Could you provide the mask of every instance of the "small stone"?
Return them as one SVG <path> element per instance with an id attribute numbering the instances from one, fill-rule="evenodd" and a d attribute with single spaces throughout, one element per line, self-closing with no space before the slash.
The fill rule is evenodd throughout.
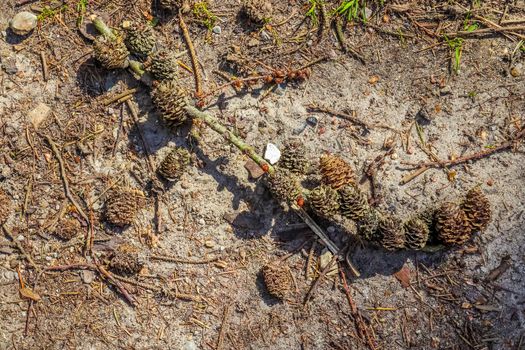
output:
<path id="1" fill-rule="evenodd" d="M 273 165 L 273 164 L 277 163 L 281 156 L 281 151 L 274 144 L 270 143 L 268 143 L 266 147 L 264 158 L 269 161 L 269 163 Z"/>
<path id="2" fill-rule="evenodd" d="M 16 59 L 13 55 L 13 57 L 2 58 L 2 67 L 5 72 L 10 75 L 13 75 L 17 73 L 18 71 L 18 69 L 16 63 Z M 8 86 L 5 87 L 8 88 Z"/>
<path id="3" fill-rule="evenodd" d="M 244 165 L 245 169 L 247 169 L 252 179 L 256 179 L 260 177 L 264 174 L 264 170 L 256 163 L 251 159 L 248 159 Z"/>
<path id="4" fill-rule="evenodd" d="M 222 30 L 220 26 L 216 26 L 212 28 L 212 32 L 216 34 L 221 34 Z"/>
<path id="5" fill-rule="evenodd" d="M 318 119 L 316 117 L 312 116 L 306 119 L 307 124 L 311 126 L 311 127 L 315 127 L 318 123 Z"/>
<path id="6" fill-rule="evenodd" d="M 513 77 L 519 77 L 524 74 L 523 73 L 522 65 L 521 64 L 517 64 L 511 68 L 510 73 Z"/>
<path id="7" fill-rule="evenodd" d="M 183 346 L 183 350 L 198 350 L 198 348 L 194 341 L 189 340 L 191 341 L 186 342 Z"/>
<path id="8" fill-rule="evenodd" d="M 447 95 L 452 93 L 452 90 L 450 86 L 443 86 L 445 87 L 441 88 L 440 93 L 441 96 Z"/>
<path id="9" fill-rule="evenodd" d="M 205 242 L 205 247 L 207 248 L 211 248 L 215 247 L 215 243 L 213 241 L 209 240 Z"/>
<path id="10" fill-rule="evenodd" d="M 81 275 L 82 282 L 86 284 L 90 284 L 95 280 L 95 276 L 96 277 L 94 272 L 89 270 L 82 270 L 80 275 Z"/>
<path id="11" fill-rule="evenodd" d="M 38 20 L 37 16 L 30 12 L 22 11 L 14 16 L 11 20 L 9 24 L 11 29 L 15 34 L 20 35 L 25 35 L 29 33 L 37 26 Z"/>
<path id="12" fill-rule="evenodd" d="M 35 108 L 28 113 L 28 116 L 29 120 L 35 129 L 38 129 L 39 127 L 46 119 L 51 113 L 51 108 L 47 106 L 47 105 L 43 103 L 39 103 Z"/>

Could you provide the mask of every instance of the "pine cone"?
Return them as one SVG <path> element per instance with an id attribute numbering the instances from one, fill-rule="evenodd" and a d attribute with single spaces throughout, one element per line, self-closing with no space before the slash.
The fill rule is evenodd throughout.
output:
<path id="1" fill-rule="evenodd" d="M 129 244 L 121 244 L 117 249 L 110 260 L 109 267 L 111 270 L 119 274 L 126 275 L 134 275 L 140 272 L 144 264 L 140 261 L 137 249 Z"/>
<path id="2" fill-rule="evenodd" d="M 317 215 L 328 219 L 332 218 L 336 215 L 338 211 L 340 206 L 339 201 L 339 195 L 337 191 L 330 187 L 324 185 L 320 185 L 311 191 L 308 197 L 308 201 L 311 208 L 313 212 Z"/>
<path id="3" fill-rule="evenodd" d="M 468 191 L 466 197 L 461 206 L 465 213 L 468 221 L 470 225 L 472 233 L 483 232 L 486 228 L 491 220 L 491 210 L 490 203 L 488 199 L 482 191 L 480 187 L 477 186 Z"/>
<path id="4" fill-rule="evenodd" d="M 160 0 L 159 3 L 160 7 L 167 11 L 171 12 L 172 13 L 177 13 L 180 11 L 183 13 L 187 13 L 191 10 L 191 6 L 190 1 L 186 0 Z"/>
<path id="5" fill-rule="evenodd" d="M 137 55 L 143 56 L 147 56 L 154 50 L 156 43 L 156 37 L 154 29 L 150 25 L 146 24 L 129 24 L 126 28 L 126 36 L 125 43 L 129 51 Z"/>
<path id="6" fill-rule="evenodd" d="M 102 35 L 97 37 L 94 43 L 94 55 L 96 60 L 105 68 L 110 70 L 113 69 L 117 69 L 126 68 L 129 64 L 128 57 L 130 53 L 127 49 L 122 37 L 119 34 L 115 40 L 111 40 L 106 37 Z"/>
<path id="7" fill-rule="evenodd" d="M 405 247 L 409 249 L 418 250 L 424 247 L 429 239 L 429 225 L 418 217 L 414 217 L 406 222 L 404 225 L 405 227 Z"/>
<path id="8" fill-rule="evenodd" d="M 264 24 L 267 20 L 271 18 L 272 7 L 270 2 L 266 0 L 245 0 L 243 4 L 242 11 L 250 21 L 256 24 Z"/>
<path id="9" fill-rule="evenodd" d="M 348 184 L 355 184 L 355 175 L 353 170 L 349 164 L 341 158 L 335 155 L 326 154 L 320 157 L 320 171 L 323 178 L 324 183 L 328 185 L 337 190 Z"/>
<path id="10" fill-rule="evenodd" d="M 61 220 L 55 231 L 55 235 L 61 239 L 66 241 L 70 240 L 76 236 L 80 233 L 82 228 L 80 223 L 77 219 L 69 217 L 71 218 L 66 218 Z"/>
<path id="11" fill-rule="evenodd" d="M 366 240 L 376 242 L 380 242 L 382 238 L 379 234 L 378 227 L 379 223 L 380 215 L 376 210 L 372 209 L 364 213 L 364 217 L 357 222 L 357 231 L 359 236 Z"/>
<path id="12" fill-rule="evenodd" d="M 167 122 L 170 127 L 174 127 L 183 124 L 187 119 L 187 114 L 184 108 L 186 106 L 185 95 L 182 89 L 175 80 L 165 80 L 156 83 L 152 92 L 152 98 L 153 102 L 162 115 L 163 119 Z"/>
<path id="13" fill-rule="evenodd" d="M 370 209 L 367 198 L 356 186 L 352 184 L 348 184 L 343 187 L 339 190 L 340 198 L 340 204 L 341 214 L 346 217 L 354 221 L 358 221 L 364 218 Z"/>
<path id="14" fill-rule="evenodd" d="M 179 180 L 183 173 L 186 167 L 190 164 L 191 156 L 189 152 L 185 149 L 181 147 L 174 147 L 168 154 L 161 163 L 158 169 L 159 174 L 164 178 L 169 181 L 175 181 Z"/>
<path id="15" fill-rule="evenodd" d="M 377 236 L 381 238 L 380 242 L 381 246 L 387 250 L 392 251 L 400 249 L 404 247 L 405 239 L 405 231 L 401 221 L 394 217 L 389 215 L 380 218 L 378 226 L 378 232 Z"/>
<path id="16" fill-rule="evenodd" d="M 12 203 L 11 199 L 4 190 L 0 189 L 0 226 L 6 222 L 11 214 L 12 210 Z"/>
<path id="17" fill-rule="evenodd" d="M 274 296 L 280 300 L 284 300 L 289 296 L 293 289 L 293 280 L 289 266 L 282 264 L 271 263 L 266 265 L 262 269 L 262 275 L 264 283 L 270 295 Z"/>
<path id="18" fill-rule="evenodd" d="M 285 144 L 279 163 L 281 167 L 289 170 L 294 173 L 303 174 L 307 171 L 309 167 L 309 163 L 306 156 L 306 151 L 302 142 L 296 141 L 290 141 Z"/>
<path id="19" fill-rule="evenodd" d="M 151 58 L 148 69 L 153 75 L 157 80 L 174 80 L 177 78 L 178 66 L 177 60 L 173 53 L 163 50 L 161 50 L 154 53 Z"/>
<path id="20" fill-rule="evenodd" d="M 119 188 L 111 192 L 106 202 L 106 219 L 112 224 L 119 226 L 126 226 L 132 224 L 138 212 L 143 206 L 145 201 L 145 197 L 142 191 L 136 189 L 126 188 Z"/>
<path id="21" fill-rule="evenodd" d="M 295 203 L 296 201 L 302 194 L 301 187 L 296 177 L 288 171 L 284 169 L 279 169 L 273 173 L 268 176 L 267 180 L 267 184 L 269 189 L 272 194 L 278 201 L 282 202 L 286 202 L 288 204 Z"/>
<path id="22" fill-rule="evenodd" d="M 459 205 L 451 202 L 447 202 L 440 206 L 435 215 L 437 238 L 445 244 L 454 245 L 460 245 L 471 239 L 471 232 L 469 223 L 466 215 Z"/>

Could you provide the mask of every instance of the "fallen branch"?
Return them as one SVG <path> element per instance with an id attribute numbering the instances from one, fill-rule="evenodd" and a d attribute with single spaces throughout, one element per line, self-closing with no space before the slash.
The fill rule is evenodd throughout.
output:
<path id="1" fill-rule="evenodd" d="M 470 161 L 473 161 L 488 157 L 494 154 L 514 147 L 516 142 L 519 141 L 525 137 L 525 128 L 520 131 L 510 140 L 504 142 L 498 146 L 491 148 L 487 150 L 474 153 L 466 156 L 451 160 L 440 160 L 431 162 L 421 163 L 417 163 L 402 161 L 401 164 L 420 167 L 418 168 L 429 167 L 440 168 L 456 166 Z"/>

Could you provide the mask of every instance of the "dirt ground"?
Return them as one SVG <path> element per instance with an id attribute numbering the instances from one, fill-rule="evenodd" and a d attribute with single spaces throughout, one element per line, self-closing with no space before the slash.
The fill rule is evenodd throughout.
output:
<path id="1" fill-rule="evenodd" d="M 501 152 L 450 167 L 434 167 L 403 183 L 419 167 L 405 164 L 432 161 L 424 150 L 430 149 L 441 160 L 451 160 L 493 149 L 511 139 L 522 129 L 525 116 L 525 1 L 402 1 L 368 2 L 367 21 L 342 22 L 348 52 L 343 52 L 330 23 L 322 30 L 306 16 L 309 1 L 271 1 L 270 23 L 261 29 L 240 14 L 240 0 L 209 1 L 208 7 L 218 18 L 209 29 L 191 12 L 184 15 L 202 70 L 206 109 L 262 154 L 268 141 L 281 148 L 290 138 L 302 141 L 314 163 L 326 151 L 341 155 L 362 176 L 360 184 L 378 207 L 403 217 L 445 200 L 453 200 L 478 183 L 492 202 L 493 218 L 487 230 L 462 247 L 433 253 L 417 251 L 387 252 L 359 241 L 351 245 L 351 257 L 361 276 L 355 279 L 346 269 L 318 278 L 327 256 L 325 248 L 295 213 L 283 210 L 266 189 L 263 178 L 252 179 L 245 167 L 248 158 L 212 131 L 204 128 L 191 165 L 177 183 L 152 186 L 160 181 L 152 172 L 173 145 L 189 147 L 186 126 L 174 131 L 166 127 L 151 102 L 148 87 L 140 83 L 127 70 L 106 71 L 93 60 L 88 14 L 101 14 L 111 26 L 118 27 L 124 18 L 142 22 L 154 19 L 160 45 L 174 51 L 187 50 L 176 18 L 149 1 L 88 0 L 83 23 L 78 30 L 79 2 L 67 0 L 53 12 L 42 12 L 36 31 L 21 38 L 8 29 L 8 19 L 21 10 L 39 11 L 51 2 L 6 0 L 0 3 L 0 187 L 13 200 L 13 211 L 0 238 L 0 349 L 525 349 L 525 263 L 523 146 L 517 141 Z M 132 307 L 115 284 L 95 271 L 73 268 L 62 271 L 43 271 L 47 267 L 91 263 L 94 256 L 102 262 L 123 242 L 138 250 L 145 267 L 130 281 L 118 282 L 137 303 Z M 105 222 L 103 212 L 108 189 L 123 183 L 144 190 L 148 201 L 133 225 L 120 231 Z M 231 86 L 217 90 L 231 74 L 267 73 L 272 69 L 296 69 L 321 58 L 306 81 L 269 85 L 258 83 L 238 93 Z M 282 257 L 294 277 L 294 290 L 289 299 L 281 302 L 270 295 L 262 282 L 261 267 Z M 67 242 L 54 235 L 66 215 L 82 223 L 77 236 Z M 340 248 L 356 240 L 339 226 L 322 220 L 318 221 Z M 88 216 L 87 222 L 66 197 L 59 163 L 48 138 L 58 147 L 71 193 Z M 182 67 L 178 73 L 185 90 L 194 91 L 193 75 Z M 136 89 L 130 102 L 106 101 L 131 87 Z M 40 300 L 21 294 L 19 276 Z M 443 37 L 463 32 L 459 49 Z M 92 256 L 83 252 L 88 233 L 94 236 Z M 159 261 L 154 255 L 178 257 L 178 262 Z M 340 117 L 338 112 L 353 116 L 369 127 Z M 336 1 L 325 1 L 327 15 L 337 6 Z M 335 113 L 311 111 L 312 104 Z M 187 54 L 180 61 L 192 67 Z M 42 103 L 52 111 L 40 114 Z M 456 68 L 455 50 L 462 54 Z M 139 114 L 136 122 L 128 104 Z"/>

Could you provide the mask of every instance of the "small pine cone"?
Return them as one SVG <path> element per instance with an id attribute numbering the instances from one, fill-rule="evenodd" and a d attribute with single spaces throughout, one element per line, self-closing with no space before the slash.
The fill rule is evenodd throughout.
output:
<path id="1" fill-rule="evenodd" d="M 471 232 L 469 223 L 466 215 L 459 205 L 451 202 L 447 202 L 440 206 L 435 215 L 437 238 L 445 244 L 454 245 L 460 245 L 471 239 Z"/>
<path id="2" fill-rule="evenodd" d="M 160 0 L 159 3 L 160 7 L 167 11 L 168 11 L 174 14 L 179 12 L 180 11 L 183 13 L 188 13 L 191 9 L 190 1 L 186 0 Z"/>
<path id="3" fill-rule="evenodd" d="M 112 224 L 118 226 L 126 226 L 132 224 L 138 212 L 143 206 L 145 201 L 145 197 L 142 191 L 136 189 L 126 188 L 119 188 L 111 192 L 106 202 L 106 219 Z"/>
<path id="4" fill-rule="evenodd" d="M 154 53 L 151 58 L 148 69 L 153 75 L 157 80 L 174 80 L 177 78 L 178 66 L 177 60 L 173 54 L 173 53 L 163 50 Z"/>
<path id="5" fill-rule="evenodd" d="M 189 152 L 185 149 L 181 147 L 174 147 L 168 154 L 161 163 L 158 169 L 159 174 L 164 178 L 169 181 L 178 181 L 184 172 L 185 168 L 189 165 L 191 160 L 191 156 Z"/>
<path id="6" fill-rule="evenodd" d="M 161 112 L 163 118 L 171 128 L 182 124 L 186 121 L 188 116 L 184 108 L 186 106 L 185 95 L 182 89 L 175 80 L 164 80 L 155 84 L 152 93 L 152 99 L 157 109 Z"/>
<path id="7" fill-rule="evenodd" d="M 340 198 L 340 204 L 341 214 L 346 217 L 354 221 L 358 221 L 364 218 L 370 209 L 367 198 L 355 185 L 349 184 L 343 187 L 339 190 Z"/>
<path id="8" fill-rule="evenodd" d="M 339 195 L 337 191 L 332 188 L 328 186 L 320 185 L 311 191 L 308 197 L 308 201 L 313 212 L 319 216 L 329 219 L 334 217 L 337 213 L 340 207 L 339 200 Z"/>
<path id="9" fill-rule="evenodd" d="M 359 236 L 366 240 L 376 242 L 380 242 L 381 238 L 382 238 L 379 234 L 378 228 L 380 216 L 376 210 L 372 209 L 367 211 L 363 217 L 357 223 L 357 231 Z"/>
<path id="10" fill-rule="evenodd" d="M 119 274 L 126 275 L 134 275 L 140 272 L 144 264 L 139 258 L 138 252 L 136 248 L 128 244 L 121 244 L 117 249 L 110 260 L 109 267 L 111 270 Z"/>
<path id="11" fill-rule="evenodd" d="M 297 199 L 301 196 L 302 192 L 299 182 L 295 176 L 289 172 L 283 169 L 280 169 L 269 175 L 267 180 L 267 184 L 269 189 L 272 194 L 278 201 L 282 202 L 286 202 L 288 204 L 296 203 Z"/>
<path id="12" fill-rule="evenodd" d="M 409 249 L 418 250 L 424 247 L 429 239 L 429 225 L 418 217 L 414 217 L 406 222 L 404 225 L 405 227 L 405 247 Z"/>
<path id="13" fill-rule="evenodd" d="M 129 51 L 137 55 L 143 56 L 147 56 L 154 50 L 156 42 L 156 37 L 154 29 L 150 25 L 146 24 L 129 24 L 126 28 L 126 36 L 125 43 Z"/>
<path id="14" fill-rule="evenodd" d="M 405 231 L 401 221 L 396 218 L 392 216 L 388 215 L 389 216 L 384 216 L 379 220 L 378 229 L 378 237 L 381 237 L 380 243 L 382 247 L 387 250 L 392 251 L 400 249 L 404 247 L 405 239 Z"/>
<path id="15" fill-rule="evenodd" d="M 0 226 L 6 222 L 11 214 L 12 208 L 12 202 L 10 197 L 1 189 L 0 190 Z"/>
<path id="16" fill-rule="evenodd" d="M 490 203 L 488 199 L 482 191 L 480 187 L 477 186 L 468 191 L 466 197 L 461 206 L 465 213 L 468 221 L 471 227 L 472 233 L 481 232 L 485 230 L 489 223 L 491 219 L 491 210 Z"/>
<path id="17" fill-rule="evenodd" d="M 110 70 L 113 69 L 117 69 L 126 68 L 129 63 L 128 58 L 129 52 L 126 47 L 121 36 L 117 36 L 116 40 L 110 40 L 106 37 L 101 35 L 96 38 L 94 45 L 94 55 L 96 60 L 105 68 Z"/>
<path id="18" fill-rule="evenodd" d="M 70 240 L 79 234 L 82 228 L 80 223 L 77 219 L 73 218 L 66 218 L 61 220 L 55 231 L 55 235 L 61 239 L 66 241 Z"/>
<path id="19" fill-rule="evenodd" d="M 289 267 L 283 264 L 269 263 L 262 268 L 262 275 L 264 283 L 270 295 L 281 300 L 285 300 L 291 293 L 293 289 L 293 278 Z"/>
<path id="20" fill-rule="evenodd" d="M 341 158 L 335 155 L 326 154 L 320 157 L 320 171 L 323 178 L 324 183 L 328 185 L 337 190 L 348 184 L 355 184 L 355 175 L 353 170 L 349 164 Z"/>
<path id="21" fill-rule="evenodd" d="M 272 8 L 271 3 L 267 0 L 245 0 L 243 4 L 242 11 L 245 16 L 252 22 L 256 24 L 264 24 L 266 20 L 271 17 Z"/>
<path id="22" fill-rule="evenodd" d="M 303 174 L 307 171 L 309 167 L 309 163 L 306 157 L 306 151 L 303 144 L 298 141 L 290 141 L 285 144 L 280 160 L 279 165 L 283 168 L 287 169 L 294 173 Z"/>

